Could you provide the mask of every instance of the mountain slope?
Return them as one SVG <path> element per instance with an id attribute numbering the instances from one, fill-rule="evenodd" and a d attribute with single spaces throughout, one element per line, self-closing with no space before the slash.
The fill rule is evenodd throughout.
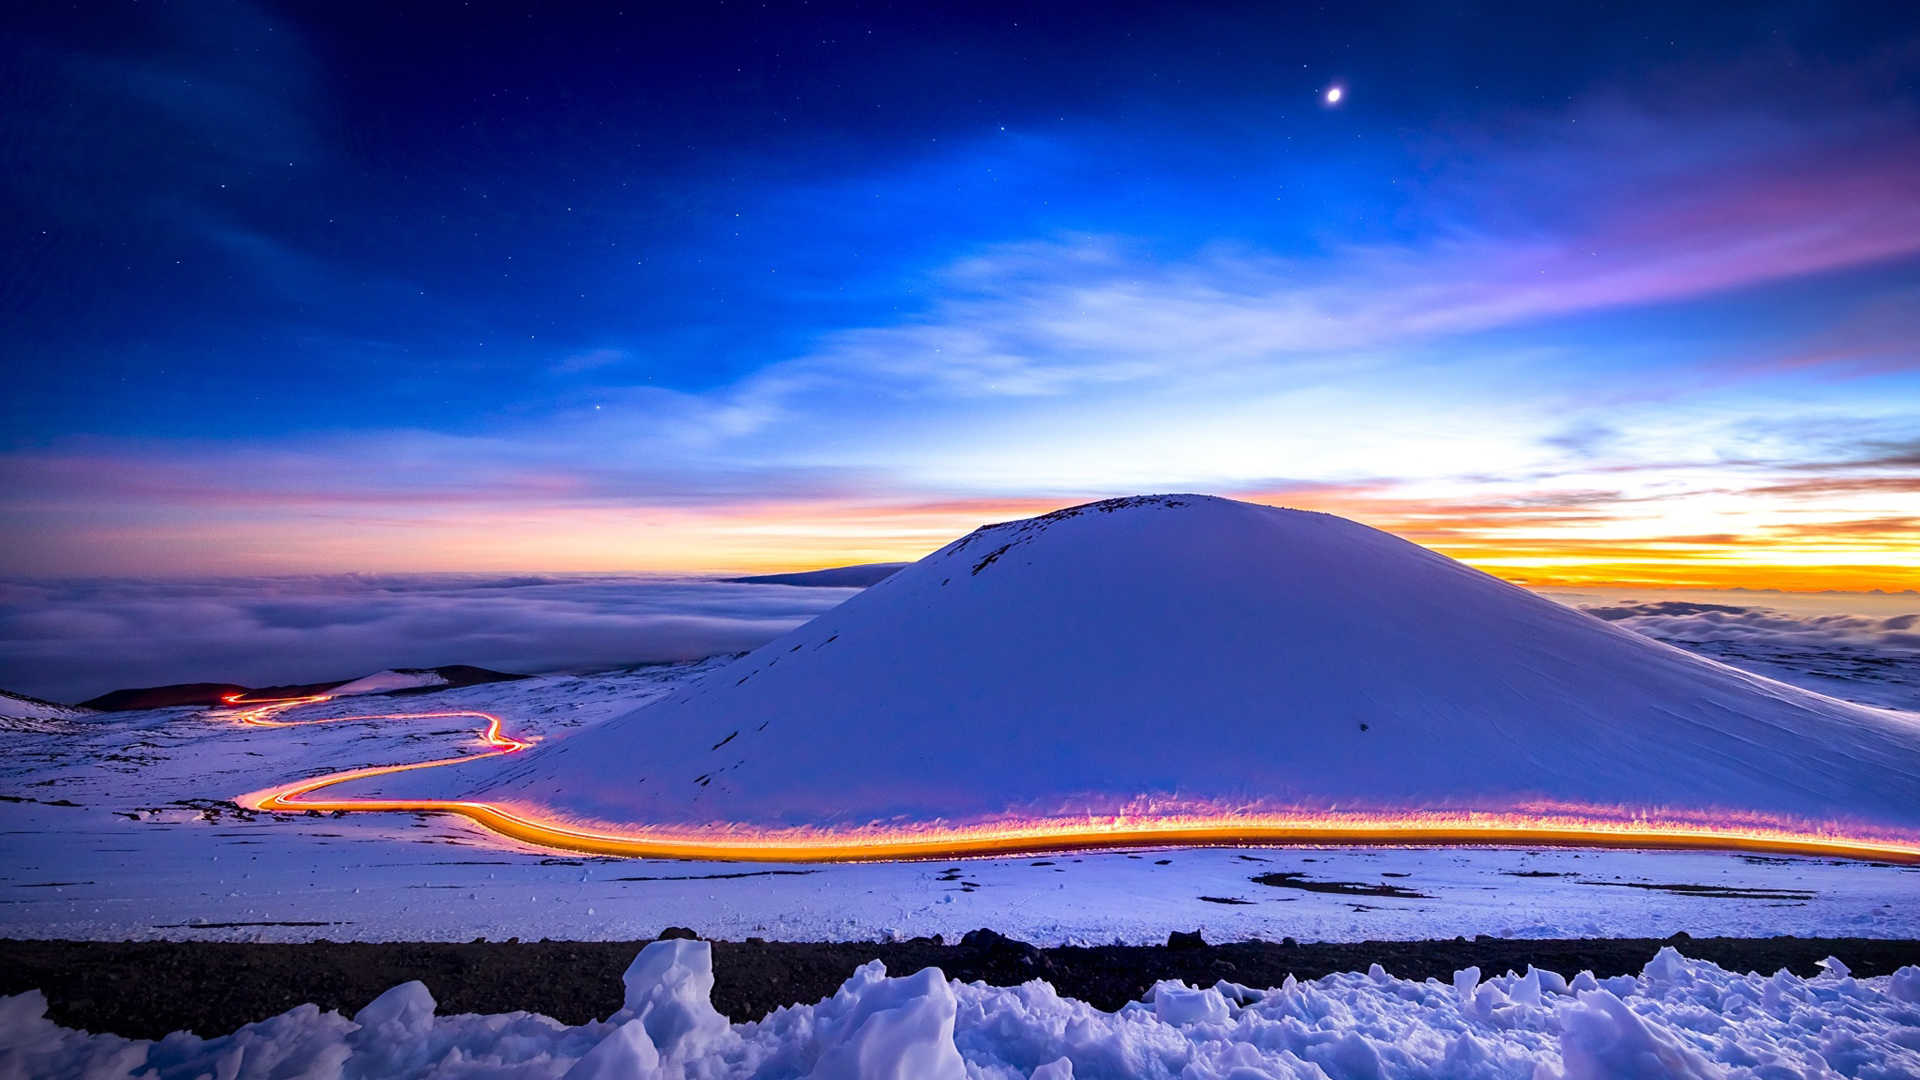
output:
<path id="1" fill-rule="evenodd" d="M 94 710 L 61 704 L 0 689 L 0 731 L 58 732 L 68 730 L 72 723 L 92 715 Z"/>
<path id="2" fill-rule="evenodd" d="M 1505 811 L 1554 803 L 1723 821 L 1745 815 L 1920 833 L 1920 721 L 1848 704 L 1721 666 L 1558 605 L 1405 541 L 1341 518 L 1196 496 L 1160 496 L 1098 503 L 975 531 L 670 699 L 527 753 L 474 766 L 477 796 L 578 819 L 651 825 L 856 826 L 1248 811 Z"/>

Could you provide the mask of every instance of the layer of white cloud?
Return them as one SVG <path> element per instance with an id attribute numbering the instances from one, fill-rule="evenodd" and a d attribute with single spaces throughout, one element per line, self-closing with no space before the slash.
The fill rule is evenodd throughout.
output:
<path id="1" fill-rule="evenodd" d="M 1915 612 L 1888 616 L 1845 613 L 1791 613 L 1766 607 L 1671 600 L 1593 606 L 1586 609 L 1591 613 L 1652 637 L 1676 643 L 1724 642 L 1766 647 L 1773 650 L 1802 652 L 1836 647 L 1859 648 L 1898 654 L 1920 654 L 1920 598 L 1914 599 Z"/>
<path id="2" fill-rule="evenodd" d="M 352 678 L 387 668 L 471 664 L 519 673 L 688 659 L 753 648 L 844 599 L 848 592 L 617 576 L 343 575 L 178 581 L 124 579 L 50 582 L 0 582 L 0 688 L 54 700 L 77 701 L 117 688 L 203 681 L 263 685 Z"/>

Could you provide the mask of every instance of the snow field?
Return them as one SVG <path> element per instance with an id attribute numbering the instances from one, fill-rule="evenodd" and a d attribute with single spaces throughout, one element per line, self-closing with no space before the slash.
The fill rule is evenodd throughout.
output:
<path id="1" fill-rule="evenodd" d="M 1829 1077 L 1887 1080 L 1920 1076 L 1920 966 L 1872 979 L 1855 979 L 1835 960 L 1818 976 L 1736 974 L 1665 948 L 1635 977 L 1563 976 L 1536 969 L 1487 978 L 1475 967 L 1458 972 L 1450 983 L 1396 979 L 1378 967 L 1260 990 L 1225 982 L 1202 988 L 1162 981 L 1145 1000 L 1108 1014 L 1058 994 L 1042 980 L 1005 988 L 948 981 L 936 967 L 892 978 L 878 961 L 858 968 L 831 999 L 779 1009 L 759 1022 L 731 1024 L 713 1009 L 711 951 L 704 941 L 666 940 L 647 945 L 626 972 L 624 1006 L 609 1019 L 572 1028 L 535 1013 L 438 1016 L 428 987 L 413 981 L 389 990 L 349 1019 L 307 1004 L 216 1039 L 179 1032 L 153 1043 L 65 1029 L 48 1020 L 38 991 L 0 1000 L 0 1078 L 254 1077 L 625 1080 L 629 1078 L 812 1078 L 818 1080 L 1094 1080 L 1098 1078 L 1372 1080 L 1443 1076 L 1463 1080 L 1594 1080 Z"/>

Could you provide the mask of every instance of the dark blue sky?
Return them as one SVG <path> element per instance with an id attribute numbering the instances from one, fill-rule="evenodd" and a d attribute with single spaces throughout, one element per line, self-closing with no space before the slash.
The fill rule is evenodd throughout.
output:
<path id="1" fill-rule="evenodd" d="M 865 499 L 893 508 L 1184 485 L 1504 503 L 1591 490 L 1593 467 L 1785 468 L 1886 457 L 1917 436 L 1914 403 L 1920 21 L 1911 5 L 1044 5 L 937 12 L 906 5 L 549 6 L 142 4 L 27 5 L 8 19 L 4 135 L 7 202 L 4 520 L 31 533 L 14 570 L 356 566 L 372 552 L 345 539 L 427 505 L 486 502 L 463 527 L 423 522 L 402 565 L 458 564 L 499 519 L 560 512 L 561 530 L 632 528 L 620 515 L 724 504 L 758 520 L 774 504 L 832 518 Z M 485 560 L 523 566 L 675 563 L 608 540 L 591 559 L 532 529 Z M 1272 433 L 1340 419 L 1339 454 L 1305 454 Z M 917 532 L 844 530 L 840 552 L 917 543 Z M 253 540 L 233 552 L 180 520 L 225 522 Z M 323 552 L 288 553 L 294 528 L 334 533 Z M 1783 401 L 1825 419 L 1779 431 Z M 1469 491 L 1486 474 L 1532 488 Z"/>

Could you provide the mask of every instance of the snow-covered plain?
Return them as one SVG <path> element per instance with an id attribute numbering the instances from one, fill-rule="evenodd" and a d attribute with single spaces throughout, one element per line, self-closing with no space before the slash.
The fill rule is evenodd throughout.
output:
<path id="1" fill-rule="evenodd" d="M 847 865 L 754 865 L 577 857 L 521 848 L 456 818 L 406 814 L 329 816 L 250 814 L 225 801 L 233 795 L 320 772 L 482 750 L 472 719 L 373 721 L 266 728 L 240 726 L 228 712 L 181 708 L 97 715 L 62 732 L 12 732 L 0 771 L 0 937 L 235 940 L 469 940 L 473 938 L 645 939 L 674 924 L 726 939 L 840 940 L 959 933 L 984 925 L 1037 944 L 1163 941 L 1170 929 L 1202 928 L 1210 941 L 1291 936 L 1303 941 L 1505 936 L 1805 935 L 1920 937 L 1920 868 L 1690 852 L 1387 848 L 1142 850 L 975 860 Z M 720 670 L 719 661 L 582 676 L 552 676 L 390 697 L 365 696 L 303 708 L 302 719 L 396 711 L 486 711 L 503 717 L 511 733 L 545 739 L 577 731 Z M 1263 873 L 1404 889 L 1419 897 L 1317 892 L 1253 882 Z M 1656 886 L 1720 886 L 1729 896 Z"/>
<path id="2" fill-rule="evenodd" d="M 1400 980 L 1379 968 L 1261 990 L 1223 982 L 1204 988 L 1162 981 L 1143 1000 L 1108 1014 L 1057 994 L 1041 980 L 1008 989 L 950 981 L 936 968 L 891 978 L 878 961 L 859 968 L 831 998 L 778 1010 L 759 1022 L 731 1024 L 711 1007 L 712 961 L 705 942 L 673 940 L 648 945 L 625 973 L 624 1006 L 604 1021 L 570 1027 L 536 1014 L 437 1016 L 429 988 L 415 981 L 394 987 L 349 1018 L 308 1005 L 210 1040 L 181 1032 L 155 1043 L 65 1030 L 47 1020 L 38 992 L 0 1000 L 0 1077 L 307 1077 L 566 1078 L 572 1080 L 685 1077 L 815 1078 L 819 1080 L 1158 1080 L 1389 1080 L 1418 1077 L 1595 1080 L 1830 1077 L 1882 1080 L 1920 1076 L 1920 967 L 1858 980 L 1836 963 L 1816 977 L 1731 973 L 1664 948 L 1637 977 L 1529 971 L 1487 977 L 1472 967 L 1447 982 Z"/>

